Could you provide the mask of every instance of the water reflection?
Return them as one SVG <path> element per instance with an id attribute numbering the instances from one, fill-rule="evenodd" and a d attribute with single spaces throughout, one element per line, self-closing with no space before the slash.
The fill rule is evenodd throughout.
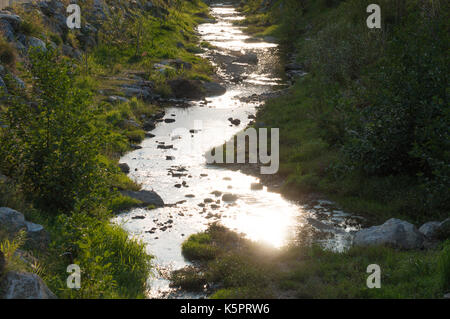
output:
<path id="1" fill-rule="evenodd" d="M 248 42 L 249 37 L 243 33 L 241 28 L 233 25 L 232 20 L 243 19 L 232 7 L 216 6 L 211 9 L 218 22 L 213 24 L 204 24 L 199 27 L 199 31 L 203 38 L 219 48 L 204 54 L 219 67 L 219 73 L 229 78 L 230 70 L 226 68 L 234 62 L 224 63 L 216 58 L 218 53 L 223 56 L 229 55 L 231 51 L 251 51 L 256 53 L 259 61 L 256 65 L 243 65 L 245 78 L 241 83 L 227 82 L 227 91 L 224 95 L 207 99 L 207 103 L 193 103 L 189 109 L 173 108 L 166 109 L 166 117 L 176 119 L 174 123 L 159 125 L 153 132 L 154 138 L 144 140 L 141 149 L 127 154 L 120 160 L 129 164 L 131 171 L 130 176 L 143 185 L 143 189 L 154 189 L 164 200 L 166 204 L 178 204 L 153 210 L 139 208 L 123 214 L 116 218 L 132 236 L 142 239 L 147 245 L 148 252 L 154 256 L 155 272 L 153 277 L 149 279 L 151 288 L 150 297 L 158 298 L 170 296 L 194 298 L 199 296 L 171 290 L 166 276 L 171 270 L 180 268 L 189 264 L 181 255 L 181 244 L 190 235 L 206 229 L 207 225 L 217 221 L 255 241 L 260 241 L 275 247 L 280 247 L 297 238 L 298 226 L 304 223 L 307 216 L 314 218 L 314 213 L 283 198 L 278 194 L 269 192 L 265 187 L 260 190 L 251 190 L 251 184 L 259 182 L 257 178 L 240 173 L 206 165 L 204 154 L 207 150 L 223 143 L 245 127 L 249 123 L 248 115 L 256 113 L 256 103 L 241 103 L 239 98 L 266 92 L 275 86 L 282 84 L 279 67 L 276 44 L 261 42 Z M 234 202 L 224 202 L 221 195 L 227 193 L 238 195 Z M 201 129 L 195 133 L 184 135 L 176 133 L 180 129 Z M 230 125 L 229 117 L 241 119 L 241 126 Z M 186 144 L 194 145 L 194 152 L 180 151 Z M 157 147 L 162 144 L 173 145 L 173 149 L 161 149 Z M 132 219 L 138 215 L 145 218 Z M 167 160 L 167 156 L 173 156 L 172 160 Z M 347 239 L 343 235 L 342 243 Z"/>

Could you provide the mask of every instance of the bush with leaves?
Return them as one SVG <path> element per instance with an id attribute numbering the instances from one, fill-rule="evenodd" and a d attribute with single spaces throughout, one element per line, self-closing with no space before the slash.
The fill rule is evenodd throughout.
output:
<path id="1" fill-rule="evenodd" d="M 436 16 L 425 16 L 420 13 L 408 19 L 408 24 L 401 27 L 388 44 L 386 52 L 369 77 L 361 99 L 367 101 L 367 106 L 358 109 L 357 122 L 353 122 L 348 128 L 350 134 L 346 149 L 352 163 L 361 168 L 368 174 L 375 175 L 406 174 L 420 177 L 428 191 L 424 192 L 438 199 L 441 205 L 449 205 L 450 199 L 445 195 L 450 184 L 450 129 L 450 112 L 448 106 L 448 76 L 449 72 L 448 43 L 449 20 L 447 10 Z"/>
<path id="2" fill-rule="evenodd" d="M 96 109 L 91 104 L 90 94 L 88 90 L 78 88 L 74 83 L 76 69 L 68 62 L 62 62 L 54 51 L 42 51 L 36 50 L 30 53 L 29 73 L 32 79 L 32 89 L 28 91 L 17 88 L 12 90 L 3 98 L 6 109 L 1 115 L 5 127 L 0 129 L 0 144 L 1 170 L 9 176 L 13 177 L 19 184 L 28 198 L 33 201 L 37 208 L 50 212 L 69 212 L 75 209 L 88 209 L 92 206 L 101 205 L 103 199 L 109 195 L 106 181 L 107 169 L 97 160 L 103 133 L 96 127 Z"/>

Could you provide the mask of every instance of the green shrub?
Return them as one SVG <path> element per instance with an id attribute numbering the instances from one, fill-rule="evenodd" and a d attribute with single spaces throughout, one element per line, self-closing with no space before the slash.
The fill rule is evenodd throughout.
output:
<path id="1" fill-rule="evenodd" d="M 184 256 L 190 260 L 210 260 L 214 258 L 217 252 L 217 248 L 211 246 L 211 236 L 206 233 L 195 234 L 190 236 L 187 241 L 184 242 L 182 246 L 182 252 Z"/>
<path id="2" fill-rule="evenodd" d="M 60 258 L 53 263 L 49 273 L 64 274 L 63 277 L 49 275 L 46 279 L 53 291 L 57 291 L 60 297 L 68 298 L 143 298 L 147 289 L 146 282 L 150 275 L 150 265 L 151 257 L 146 252 L 144 244 L 134 239 L 129 239 L 128 234 L 118 225 L 112 225 L 106 218 L 93 217 L 83 214 L 75 214 L 69 217 L 62 215 L 58 217 L 52 231 L 56 238 L 51 248 L 64 251 L 66 256 L 71 256 L 74 263 L 80 266 L 82 272 L 81 276 L 82 280 L 80 289 L 67 289 L 65 281 L 65 267 L 67 267 L 67 260 Z"/>
<path id="3" fill-rule="evenodd" d="M 32 200 L 37 208 L 50 212 L 69 212 L 75 209 L 82 209 L 101 205 L 102 199 L 106 199 L 109 195 L 108 187 L 106 183 L 108 171 L 98 160 L 98 155 L 102 141 L 103 132 L 96 123 L 95 110 L 91 105 L 89 92 L 74 85 L 74 80 L 70 73 L 74 71 L 70 65 L 59 61 L 55 51 L 50 50 L 45 52 L 36 50 L 30 54 L 31 66 L 30 71 L 33 77 L 33 89 L 30 93 L 23 90 L 9 93 L 5 102 L 7 109 L 2 119 L 8 125 L 8 129 L 1 129 L 0 153 L 3 160 L 0 165 L 6 174 L 15 177 L 28 199 Z M 30 108 L 27 94 L 30 94 L 35 104 Z"/>
<path id="4" fill-rule="evenodd" d="M 171 272 L 171 287 L 179 287 L 186 290 L 191 291 L 199 291 L 203 290 L 206 283 L 206 279 L 204 275 L 200 271 L 194 267 L 190 266 Z"/>
<path id="5" fill-rule="evenodd" d="M 448 239 L 444 244 L 444 246 L 439 257 L 439 269 L 441 276 L 441 282 L 444 292 L 450 292 L 450 242 Z"/>
<path id="6" fill-rule="evenodd" d="M 9 43 L 2 39 L 0 41 L 0 61 L 1 63 L 10 67 L 15 67 L 16 57 L 16 53 L 14 49 Z"/>

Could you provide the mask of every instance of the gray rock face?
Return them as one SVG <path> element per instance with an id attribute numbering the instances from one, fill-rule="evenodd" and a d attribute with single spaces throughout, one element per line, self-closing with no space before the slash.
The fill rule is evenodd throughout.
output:
<path id="1" fill-rule="evenodd" d="M 21 23 L 21 18 L 17 15 L 9 13 L 5 13 L 7 12 L 5 11 L 1 13 L 0 14 L 0 20 L 4 20 L 6 21 L 16 30 L 18 29 Z"/>
<path id="2" fill-rule="evenodd" d="M 419 228 L 419 232 L 420 232 L 426 237 L 429 239 L 433 239 L 437 237 L 437 230 L 439 229 L 440 223 L 441 222 L 432 221 L 424 224 Z"/>
<path id="3" fill-rule="evenodd" d="M 3 35 L 8 42 L 12 42 L 15 41 L 14 30 L 10 23 L 6 20 L 0 20 L 0 33 L 3 34 Z"/>
<path id="4" fill-rule="evenodd" d="M 46 45 L 41 39 L 35 37 L 30 36 L 27 40 L 27 47 L 30 48 L 37 48 L 40 50 L 46 51 L 47 50 Z"/>
<path id="5" fill-rule="evenodd" d="M 6 230 L 11 237 L 21 230 L 25 230 L 27 237 L 27 244 L 34 248 L 39 249 L 43 249 L 47 247 L 50 241 L 49 235 L 42 225 L 37 224 L 26 221 L 24 215 L 17 211 L 10 208 L 4 207 L 0 207 L 0 227 Z"/>
<path id="6" fill-rule="evenodd" d="M 156 192 L 152 191 L 143 190 L 141 191 L 134 191 L 124 190 L 126 191 L 121 191 L 121 194 L 138 200 L 142 202 L 144 206 L 153 205 L 156 207 L 162 207 L 164 206 L 164 202 L 162 199 Z"/>
<path id="7" fill-rule="evenodd" d="M 131 86 L 125 85 L 122 87 L 122 91 L 126 97 L 138 97 L 147 100 L 152 98 L 152 93 L 149 89 L 136 86 Z"/>
<path id="8" fill-rule="evenodd" d="M 112 103 L 125 103 L 129 101 L 128 99 L 120 96 L 118 96 L 113 95 L 108 97 L 108 101 Z"/>
<path id="9" fill-rule="evenodd" d="M 354 244 L 358 246 L 385 245 L 403 249 L 417 249 L 422 247 L 424 239 L 423 234 L 419 232 L 413 224 L 395 218 L 391 218 L 383 224 L 358 231 L 355 236 L 354 240 Z"/>
<path id="10" fill-rule="evenodd" d="M 1 286 L 2 298 L 7 299 L 56 299 L 56 297 L 49 289 L 45 284 L 41 278 L 35 274 L 28 273 L 24 273 L 13 271 L 7 273 L 2 281 Z"/>
<path id="11" fill-rule="evenodd" d="M 4 228 L 5 229 L 10 233 L 16 233 L 22 229 L 26 229 L 26 225 L 24 215 L 17 211 L 10 208 L 4 207 L 0 207 L 0 227 Z"/>

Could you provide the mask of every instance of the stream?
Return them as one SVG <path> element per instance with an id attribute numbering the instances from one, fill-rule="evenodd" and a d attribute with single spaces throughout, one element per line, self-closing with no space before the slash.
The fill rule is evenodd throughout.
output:
<path id="1" fill-rule="evenodd" d="M 205 230 L 210 223 L 217 222 L 255 241 L 259 241 L 277 248 L 297 241 L 303 225 L 308 224 L 327 234 L 318 239 L 325 247 L 336 250 L 343 250 L 351 243 L 353 232 L 359 229 L 359 219 L 340 210 L 327 200 L 321 200 L 306 204 L 287 200 L 278 193 L 268 191 L 266 186 L 259 190 L 251 190 L 251 184 L 260 182 L 258 178 L 240 172 L 206 164 L 205 152 L 216 146 L 220 145 L 245 128 L 250 121 L 249 116 L 256 113 L 259 102 L 248 102 L 247 97 L 266 93 L 286 87 L 286 80 L 281 62 L 282 54 L 276 44 L 254 39 L 244 33 L 243 28 L 233 25 L 233 21 L 244 18 L 233 6 L 225 4 L 211 5 L 211 13 L 217 22 L 200 24 L 198 30 L 202 41 L 209 41 L 214 47 L 201 54 L 218 68 L 218 76 L 222 78 L 227 90 L 224 95 L 208 98 L 204 101 L 191 101 L 188 108 L 170 107 L 165 109 L 165 118 L 175 119 L 172 123 L 160 122 L 152 132 L 156 137 L 144 139 L 141 149 L 130 152 L 119 160 L 128 164 L 131 170 L 129 177 L 142 184 L 142 190 L 155 190 L 163 199 L 167 207 L 154 209 L 136 208 L 121 214 L 114 219 L 133 237 L 138 238 L 145 243 L 149 254 L 153 255 L 153 274 L 149 281 L 148 298 L 201 298 L 205 295 L 187 292 L 169 287 L 168 275 L 172 271 L 191 264 L 182 257 L 181 245 L 190 235 Z M 230 193 L 238 195 L 237 201 L 224 202 L 220 194 Z M 240 125 L 230 125 L 229 117 L 241 120 Z M 157 145 L 173 145 L 173 149 L 160 149 Z M 180 134 L 181 128 L 194 131 L 188 134 Z M 252 61 L 257 54 L 257 63 Z"/>

